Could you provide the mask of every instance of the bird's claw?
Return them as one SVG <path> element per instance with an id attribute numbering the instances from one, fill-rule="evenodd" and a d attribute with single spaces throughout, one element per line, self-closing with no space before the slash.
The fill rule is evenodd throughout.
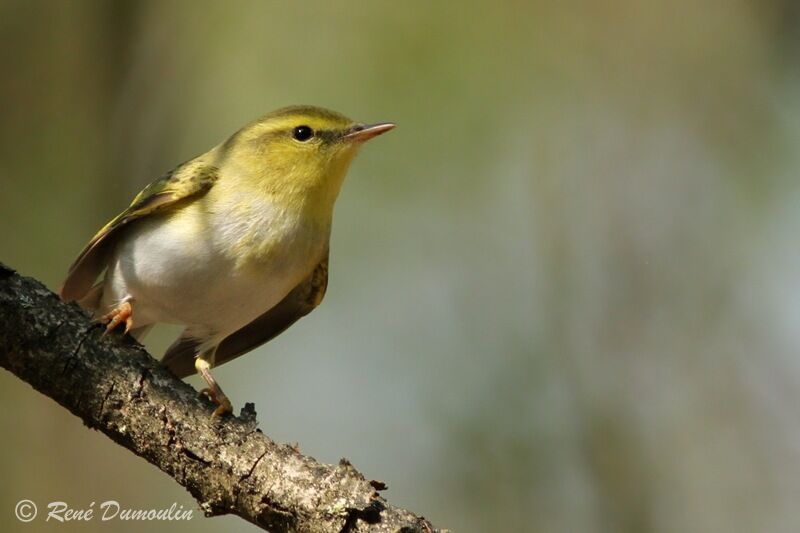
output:
<path id="1" fill-rule="evenodd" d="M 124 334 L 127 335 L 133 327 L 133 309 L 131 303 L 128 301 L 124 301 L 117 307 L 107 314 L 96 320 L 97 323 L 102 323 L 106 324 L 106 328 L 103 334 L 105 336 L 116 328 L 121 324 L 125 323 Z"/>
<path id="2" fill-rule="evenodd" d="M 214 419 L 226 414 L 232 413 L 233 409 L 230 401 L 226 395 L 217 386 L 217 389 L 207 387 L 201 390 L 200 394 L 205 396 L 210 399 L 213 403 L 217 404 L 217 407 L 212 414 L 210 418 Z"/>

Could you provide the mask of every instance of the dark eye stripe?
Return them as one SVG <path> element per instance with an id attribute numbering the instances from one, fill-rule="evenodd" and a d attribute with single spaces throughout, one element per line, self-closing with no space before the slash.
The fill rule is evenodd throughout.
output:
<path id="1" fill-rule="evenodd" d="M 325 142 L 333 142 L 343 137 L 346 131 L 340 130 L 320 130 L 316 132 L 316 136 L 321 139 Z"/>

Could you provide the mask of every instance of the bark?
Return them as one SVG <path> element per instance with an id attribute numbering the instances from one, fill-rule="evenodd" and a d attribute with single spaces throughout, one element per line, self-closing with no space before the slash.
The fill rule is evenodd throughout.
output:
<path id="1" fill-rule="evenodd" d="M 344 458 L 338 465 L 325 465 L 287 445 L 274 442 L 258 429 L 253 404 L 246 404 L 238 417 L 228 416 L 213 421 L 210 416 L 214 406 L 187 384 L 176 378 L 134 341 L 116 334 L 102 337 L 103 326 L 94 325 L 76 304 L 65 304 L 38 281 L 20 276 L 0 263 L 0 365 L 81 418 L 88 427 L 99 430 L 120 445 L 149 461 L 187 488 L 207 516 L 235 514 L 268 531 L 321 533 L 342 532 L 426 532 L 439 531 L 423 518 L 389 504 L 378 492 L 386 487 L 381 483 L 367 480 Z"/>

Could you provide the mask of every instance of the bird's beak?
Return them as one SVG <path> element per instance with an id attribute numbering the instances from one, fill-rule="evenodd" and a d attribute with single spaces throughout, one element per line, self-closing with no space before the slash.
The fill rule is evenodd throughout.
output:
<path id="1" fill-rule="evenodd" d="M 352 128 L 352 130 L 343 137 L 347 140 L 357 142 L 363 142 L 382 134 L 396 127 L 395 123 L 377 123 L 379 124 L 367 125 L 357 125 Z"/>

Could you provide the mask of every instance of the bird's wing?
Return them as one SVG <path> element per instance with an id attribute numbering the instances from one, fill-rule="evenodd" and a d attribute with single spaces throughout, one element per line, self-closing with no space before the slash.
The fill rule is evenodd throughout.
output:
<path id="1" fill-rule="evenodd" d="M 108 254 L 119 233 L 119 229 L 136 220 L 158 212 L 163 212 L 168 209 L 207 192 L 218 177 L 217 168 L 204 163 L 201 159 L 196 159 L 181 165 L 161 178 L 150 184 L 136 196 L 131 205 L 102 228 L 90 241 L 71 266 L 66 280 L 61 290 L 61 298 L 66 301 L 81 300 L 91 288 L 97 278 L 107 266 Z"/>
<path id="2" fill-rule="evenodd" d="M 276 305 L 248 324 L 224 339 L 217 348 L 214 360 L 217 366 L 233 359 L 269 341 L 284 331 L 295 322 L 310 312 L 320 304 L 326 291 L 328 279 L 328 253 L 316 267 L 311 274 L 300 283 Z M 182 335 L 167 351 L 162 359 L 162 363 L 181 379 L 195 373 L 194 361 L 198 346 L 202 343 L 202 339 L 195 339 L 187 335 Z"/>

